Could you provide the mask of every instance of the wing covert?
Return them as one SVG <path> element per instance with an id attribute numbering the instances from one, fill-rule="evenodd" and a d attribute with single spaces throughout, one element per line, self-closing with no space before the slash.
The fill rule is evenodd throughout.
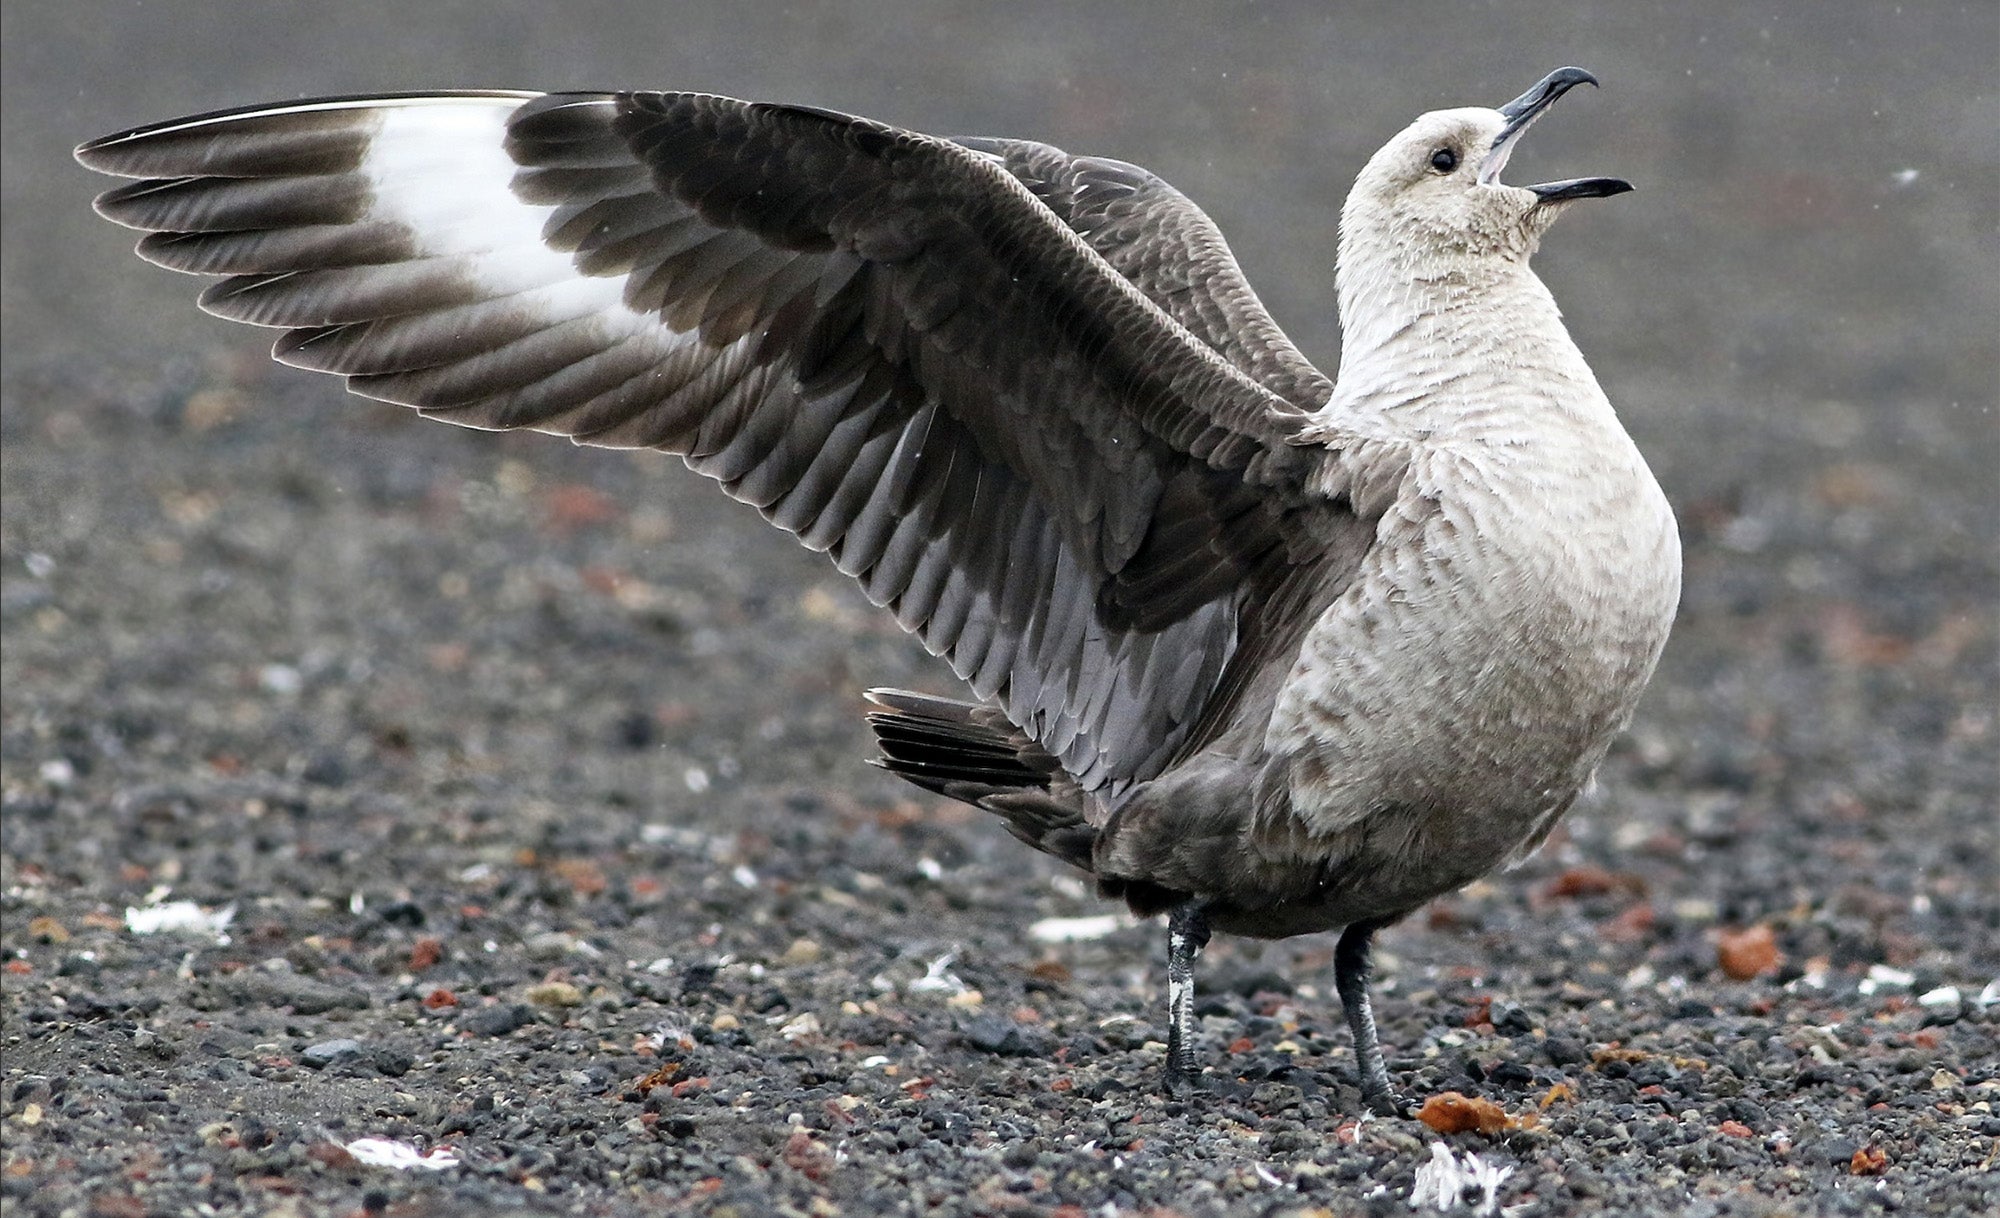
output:
<path id="1" fill-rule="evenodd" d="M 1207 214 L 1173 186 L 1143 167 L 1107 158 L 1072 155 L 1048 144 L 1018 139 L 961 136 L 954 142 L 991 156 L 1162 310 L 1252 379 L 1297 408 L 1311 412 L 1323 406 L 1332 393 L 1333 383 L 1301 353 L 1272 318 L 1242 272 L 1221 231 Z"/>

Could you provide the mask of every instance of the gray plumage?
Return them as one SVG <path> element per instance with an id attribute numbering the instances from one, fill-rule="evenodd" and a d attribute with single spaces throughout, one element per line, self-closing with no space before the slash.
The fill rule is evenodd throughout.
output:
<path id="1" fill-rule="evenodd" d="M 1679 570 L 1671 514 L 1527 263 L 1546 223 L 1567 201 L 1626 189 L 1609 178 L 1509 188 L 1496 175 L 1521 130 L 1586 73 L 1565 68 L 1507 108 L 1426 114 L 1369 162 L 1344 212 L 1338 277 L 1345 339 L 1340 377 L 1330 381 L 1298 352 L 1263 309 L 1207 215 L 1145 169 L 1015 139 L 943 140 L 821 110 L 686 94 L 449 93 L 300 102 L 170 122 L 83 145 L 84 165 L 140 180 L 101 197 L 103 215 L 149 233 L 138 252 L 171 269 L 220 276 L 201 303 L 220 316 L 281 329 L 277 359 L 346 377 L 352 390 L 471 427 L 544 430 L 590 444 L 668 451 L 829 558 L 971 686 L 978 703 L 871 690 L 883 764 L 922 786 L 994 811 L 1016 836 L 1085 870 L 1143 914 L 1173 909 L 1174 1077 L 1189 1072 L 1185 971 L 1211 928 L 1267 937 L 1346 927 L 1339 967 L 1371 1103 L 1391 1106 L 1365 1005 L 1366 942 L 1373 929 L 1533 848 L 1581 790 L 1643 689 L 1671 621 Z"/>

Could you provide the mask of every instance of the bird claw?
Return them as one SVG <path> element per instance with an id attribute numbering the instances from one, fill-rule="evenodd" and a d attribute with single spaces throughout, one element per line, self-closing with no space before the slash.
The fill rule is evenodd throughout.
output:
<path id="1" fill-rule="evenodd" d="M 1364 1104 L 1374 1115 L 1387 1118 L 1408 1119 L 1414 1116 L 1416 1106 L 1412 1100 L 1400 1092 L 1389 1088 L 1363 1086 L 1362 1095 Z"/>

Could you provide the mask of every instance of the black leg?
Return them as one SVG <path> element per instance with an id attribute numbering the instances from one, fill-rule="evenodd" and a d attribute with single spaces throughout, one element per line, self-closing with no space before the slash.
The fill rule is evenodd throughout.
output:
<path id="1" fill-rule="evenodd" d="M 1335 952 L 1336 985 L 1353 1038 L 1362 1095 L 1370 1109 L 1381 1116 L 1407 1116 L 1409 1105 L 1392 1089 L 1379 1041 L 1368 990 L 1370 970 L 1370 948 L 1373 935 L 1385 922 L 1368 922 L 1352 924 L 1343 931 Z"/>
<path id="2" fill-rule="evenodd" d="M 1169 1093 L 1177 1092 L 1191 1085 L 1198 1071 L 1193 1048 L 1193 963 L 1209 940 L 1210 932 L 1200 901 L 1189 900 L 1173 908 L 1168 919 L 1169 1038 L 1164 1084 Z"/>

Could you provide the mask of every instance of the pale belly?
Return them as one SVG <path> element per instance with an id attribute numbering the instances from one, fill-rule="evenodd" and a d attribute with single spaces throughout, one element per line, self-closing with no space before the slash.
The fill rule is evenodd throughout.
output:
<path id="1" fill-rule="evenodd" d="M 1614 736 L 1628 721 L 1664 644 L 1679 594 L 1679 549 L 1674 519 L 1642 464 L 1630 486 L 1572 501 L 1499 497 L 1475 510 L 1440 505 L 1394 545 L 1377 548 L 1383 559 L 1316 623 L 1276 704 L 1266 746 L 1291 762 L 1289 807 L 1271 807 L 1248 841 L 1291 892 L 1264 912 L 1272 934 L 1300 933 L 1414 907 L 1533 850 L 1588 783 Z"/>

